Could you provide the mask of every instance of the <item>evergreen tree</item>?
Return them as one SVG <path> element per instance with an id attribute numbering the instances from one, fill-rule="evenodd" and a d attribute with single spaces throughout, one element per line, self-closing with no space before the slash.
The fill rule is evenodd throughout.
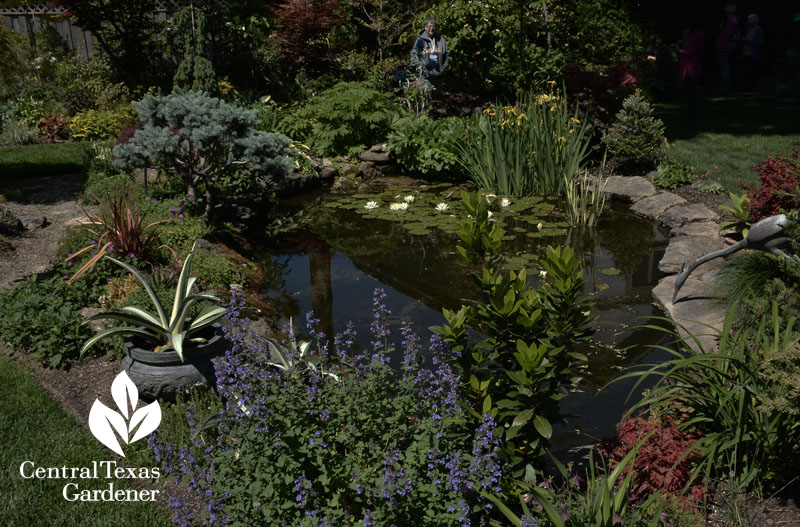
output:
<path id="1" fill-rule="evenodd" d="M 189 199 L 195 202 L 202 192 L 205 207 L 204 218 L 212 220 L 214 209 L 222 197 L 236 188 L 257 186 L 266 189 L 289 174 L 295 164 L 287 152 L 291 141 L 283 135 L 256 130 L 257 121 L 255 112 L 237 107 L 202 92 L 177 90 L 164 97 L 146 96 L 134 106 L 144 124 L 127 143 L 117 145 L 113 151 L 116 165 L 126 167 L 158 166 L 186 182 Z"/>
<path id="2" fill-rule="evenodd" d="M 623 101 L 623 106 L 616 116 L 616 120 L 602 139 L 611 155 L 627 161 L 654 163 L 663 157 L 665 145 L 664 134 L 665 127 L 663 121 L 652 116 L 652 109 L 649 103 L 641 91 L 638 90 Z"/>

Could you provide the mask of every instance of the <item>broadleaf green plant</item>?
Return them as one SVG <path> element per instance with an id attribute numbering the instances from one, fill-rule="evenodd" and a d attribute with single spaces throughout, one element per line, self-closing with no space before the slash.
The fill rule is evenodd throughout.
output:
<path id="1" fill-rule="evenodd" d="M 488 218 L 488 202 L 481 195 L 463 193 L 465 217 L 459 235 L 463 243 L 457 250 L 472 264 L 481 264 L 482 268 L 473 275 L 483 297 L 480 302 L 462 306 L 459 311 L 442 310 L 448 324 L 431 329 L 441 334 L 457 356 L 453 363 L 460 371 L 462 389 L 476 423 L 487 413 L 497 421 L 496 433 L 504 439 L 499 454 L 507 466 L 510 479 L 518 478 L 537 462 L 546 449 L 555 423 L 563 421 L 558 402 L 579 380 L 575 369 L 587 358 L 576 351 L 576 344 L 588 338 L 589 302 L 582 296 L 584 283 L 578 263 L 571 249 L 548 247 L 543 261 L 542 284 L 537 291 L 529 285 L 526 271 L 503 273 L 500 253 L 503 231 Z M 469 329 L 479 332 L 486 337 L 474 343 L 470 338 Z"/>
<path id="2" fill-rule="evenodd" d="M 81 350 L 81 355 L 97 342 L 110 336 L 127 334 L 143 338 L 156 345 L 155 352 L 173 349 L 184 362 L 184 342 L 201 342 L 205 340 L 199 337 L 191 338 L 194 334 L 213 324 L 222 318 L 228 310 L 219 306 L 209 306 L 188 322 L 190 308 L 198 302 L 207 301 L 219 303 L 220 299 L 213 295 L 205 293 L 190 293 L 198 277 L 190 277 L 191 264 L 196 248 L 196 243 L 184 262 L 177 286 L 171 313 L 168 317 L 165 309 L 147 278 L 129 264 L 110 257 L 106 257 L 135 276 L 143 286 L 156 311 L 155 315 L 138 307 L 128 306 L 99 313 L 87 319 L 87 323 L 96 320 L 116 320 L 130 325 L 108 328 L 98 333 L 87 341 Z"/>
<path id="3" fill-rule="evenodd" d="M 720 205 L 718 208 L 734 218 L 731 220 L 724 220 L 720 222 L 720 231 L 732 229 L 746 237 L 752 224 L 750 220 L 750 213 L 747 207 L 750 201 L 749 197 L 746 193 L 739 195 L 732 192 L 728 194 L 732 203 Z"/>

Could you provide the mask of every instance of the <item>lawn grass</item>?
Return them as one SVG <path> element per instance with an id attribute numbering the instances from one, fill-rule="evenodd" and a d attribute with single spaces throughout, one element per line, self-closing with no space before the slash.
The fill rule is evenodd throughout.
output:
<path id="1" fill-rule="evenodd" d="M 33 461 L 37 467 L 92 467 L 92 462 L 112 459 L 109 451 L 47 395 L 37 382 L 16 363 L 4 355 L 0 355 L 0 462 L 4 472 L 0 480 L 0 516 L 4 525 L 17 527 L 48 526 L 90 526 L 129 525 L 170 526 L 169 514 L 164 505 L 147 502 L 67 502 L 62 495 L 62 489 L 67 482 L 74 481 L 83 489 L 105 489 L 111 481 L 116 489 L 134 489 L 125 479 L 23 479 L 20 474 L 20 466 L 23 461 Z M 163 501 L 166 497 L 162 495 L 158 500 Z"/>
<path id="2" fill-rule="evenodd" d="M 59 143 L 0 147 L 0 180 L 7 177 L 30 177 L 80 172 L 83 166 L 83 156 L 90 143 L 85 142 L 77 143 Z"/>
<path id="3" fill-rule="evenodd" d="M 671 145 L 666 155 L 671 159 L 694 167 L 700 175 L 711 169 L 713 179 L 719 178 L 726 191 L 742 193 L 740 184 L 751 185 L 757 182 L 757 175 L 751 166 L 763 161 L 767 154 L 788 153 L 793 145 L 800 143 L 800 105 L 792 101 L 763 96 L 700 96 L 698 102 L 697 118 L 694 123 L 688 120 L 684 101 L 654 104 L 654 114 L 665 122 L 667 137 Z"/>

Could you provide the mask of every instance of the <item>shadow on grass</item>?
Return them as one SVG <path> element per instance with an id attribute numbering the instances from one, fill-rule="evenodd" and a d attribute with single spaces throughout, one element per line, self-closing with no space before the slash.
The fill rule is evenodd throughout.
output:
<path id="1" fill-rule="evenodd" d="M 726 97 L 718 95 L 698 96 L 696 121 L 690 121 L 686 114 L 686 105 L 684 101 L 654 104 L 654 114 L 665 122 L 668 140 L 691 139 L 700 133 L 712 133 L 736 135 L 745 135 L 780 136 L 800 134 L 800 104 L 796 101 L 765 96 L 732 95 Z"/>

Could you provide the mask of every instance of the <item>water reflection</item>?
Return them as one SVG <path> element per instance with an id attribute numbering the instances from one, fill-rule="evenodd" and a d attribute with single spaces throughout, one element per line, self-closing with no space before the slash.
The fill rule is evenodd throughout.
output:
<path id="1" fill-rule="evenodd" d="M 369 345 L 373 290 L 381 286 L 387 293 L 387 305 L 393 314 L 391 324 L 396 336 L 401 323 L 412 322 L 423 340 L 431 336 L 427 327 L 444 323 L 441 308 L 458 309 L 463 303 L 480 298 L 470 275 L 471 270 L 456 252 L 457 237 L 435 231 L 429 234 L 412 236 L 394 221 L 366 220 L 350 209 L 324 209 L 310 228 L 295 232 L 284 239 L 282 245 L 261 255 L 261 261 L 281 276 L 281 286 L 264 291 L 270 298 L 291 297 L 292 301 L 284 303 L 285 315 L 297 319 L 311 309 L 320 321 L 322 330 L 329 336 L 344 330 L 348 321 L 353 321 L 361 346 Z M 658 331 L 634 327 L 660 314 L 653 305 L 651 291 L 661 276 L 657 266 L 669 238 L 658 224 L 631 214 L 622 206 L 612 206 L 597 229 L 583 231 L 573 230 L 562 236 L 532 240 L 522 232 L 503 246 L 509 255 L 534 254 L 531 266 L 536 267 L 535 254 L 542 254 L 546 244 L 571 246 L 579 256 L 586 280 L 585 293 L 593 296 L 596 333 L 585 351 L 590 358 L 580 392 L 564 402 L 565 411 L 586 417 L 570 421 L 570 426 L 557 429 L 562 447 L 587 441 L 569 433 L 576 425 L 592 436 L 609 434 L 625 408 L 629 386 L 615 386 L 597 397 L 597 390 L 619 374 L 624 367 L 641 362 L 654 353 L 644 345 L 657 343 L 663 334 Z M 514 222 L 507 222 L 506 232 L 513 232 Z M 540 279 L 533 273 L 532 282 Z"/>

